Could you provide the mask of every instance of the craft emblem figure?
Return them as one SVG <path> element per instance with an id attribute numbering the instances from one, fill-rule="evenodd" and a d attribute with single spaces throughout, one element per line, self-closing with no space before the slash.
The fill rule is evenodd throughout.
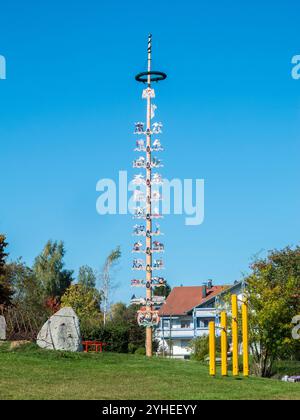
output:
<path id="1" fill-rule="evenodd" d="M 145 280 L 141 279 L 134 279 L 132 280 L 131 281 L 131 286 L 134 287 L 145 287 L 146 283 L 145 284 Z"/>
<path id="2" fill-rule="evenodd" d="M 149 97 L 152 99 L 156 98 L 155 97 L 155 93 L 154 89 L 148 88 L 143 90 L 142 97 L 143 99 L 147 99 Z"/>
<path id="3" fill-rule="evenodd" d="M 152 180 L 152 185 L 163 185 L 163 180 L 161 175 L 157 173 L 155 173 L 154 175 L 153 173 Z"/>
<path id="4" fill-rule="evenodd" d="M 139 270 L 137 271 L 144 270 L 145 270 L 144 261 L 141 259 L 134 259 L 133 262 L 133 267 L 132 265 L 133 270 Z"/>
<path id="5" fill-rule="evenodd" d="M 159 259 L 158 260 L 154 260 L 153 267 L 153 268 L 157 270 L 161 270 L 164 269 L 164 264 L 163 260 Z"/>
<path id="6" fill-rule="evenodd" d="M 153 134 L 160 134 L 162 133 L 162 129 L 163 125 L 161 122 L 156 122 L 152 124 L 152 130 Z"/>
<path id="7" fill-rule="evenodd" d="M 162 151 L 164 150 L 161 144 L 160 140 L 156 139 L 153 143 L 152 151 L 153 151 L 157 152 Z"/>
<path id="8" fill-rule="evenodd" d="M 162 243 L 158 241 L 154 241 L 153 244 L 153 251 L 158 252 L 164 252 L 164 244 L 162 244 Z"/>
<path id="9" fill-rule="evenodd" d="M 142 122 L 137 122 L 136 124 L 135 122 L 135 127 L 134 134 L 143 134 L 144 132 L 144 123 Z"/>
<path id="10" fill-rule="evenodd" d="M 133 196 L 133 201 L 137 202 L 141 202 L 146 200 L 146 196 L 145 195 L 142 191 L 138 190 L 135 190 Z"/>
<path id="11" fill-rule="evenodd" d="M 137 152 L 142 152 L 146 151 L 145 143 L 146 142 L 142 139 L 136 141 L 136 148 L 133 150 Z"/>
<path id="12" fill-rule="evenodd" d="M 162 196 L 160 192 L 158 191 L 153 191 L 152 196 L 152 201 L 158 201 L 162 200 Z"/>
<path id="13" fill-rule="evenodd" d="M 141 207 L 136 207 L 138 208 L 134 209 L 134 218 L 138 219 L 145 218 L 146 216 L 146 209 Z"/>
<path id="14" fill-rule="evenodd" d="M 143 244 L 140 240 L 139 242 L 136 242 L 133 247 L 133 252 L 141 252 L 142 250 Z"/>
<path id="15" fill-rule="evenodd" d="M 146 161 L 144 157 L 141 157 L 137 159 L 133 162 L 133 167 L 136 168 L 145 168 Z"/>
<path id="16" fill-rule="evenodd" d="M 133 184 L 136 185 L 145 185 L 146 183 L 145 177 L 141 174 L 139 175 L 135 175 L 134 177 Z"/>

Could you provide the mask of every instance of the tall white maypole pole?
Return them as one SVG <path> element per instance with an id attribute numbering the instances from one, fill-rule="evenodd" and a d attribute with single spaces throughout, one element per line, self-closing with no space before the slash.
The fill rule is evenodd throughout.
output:
<path id="1" fill-rule="evenodd" d="M 158 173 L 152 174 L 152 170 L 161 167 L 161 161 L 156 158 L 152 158 L 152 151 L 163 151 L 159 138 L 154 140 L 152 136 L 161 134 L 162 123 L 152 123 L 152 118 L 154 117 L 155 105 L 152 105 L 152 100 L 155 96 L 155 92 L 152 88 L 152 83 L 161 81 L 167 77 L 165 73 L 152 70 L 152 35 L 150 34 L 148 38 L 148 50 L 147 71 L 140 73 L 136 76 L 136 81 L 147 84 L 147 88 L 143 90 L 143 98 L 147 100 L 146 126 L 142 123 L 136 123 L 135 128 L 135 134 L 143 136 L 146 136 L 146 143 L 144 139 L 139 139 L 135 150 L 141 152 L 146 151 L 146 159 L 142 156 L 138 159 L 134 161 L 134 168 L 144 168 L 146 171 L 146 177 L 138 174 L 135 178 L 136 185 L 146 185 L 145 198 L 140 190 L 135 191 L 135 201 L 140 203 L 146 201 L 145 207 L 136 207 L 135 214 L 136 218 L 146 220 L 146 225 L 136 225 L 134 232 L 136 236 L 146 236 L 145 250 L 142 243 L 138 242 L 134 244 L 133 252 L 146 253 L 146 261 L 135 259 L 133 263 L 133 270 L 146 270 L 146 281 L 134 279 L 131 284 L 134 286 L 146 286 L 146 299 L 141 299 L 142 307 L 138 314 L 138 323 L 146 328 L 146 356 L 151 357 L 153 352 L 152 348 L 153 336 L 153 327 L 157 325 L 159 321 L 158 312 L 155 310 L 153 298 L 153 288 L 166 285 L 163 277 L 153 277 L 153 271 L 162 269 L 164 265 L 161 259 L 153 260 L 153 253 L 157 253 L 164 252 L 164 245 L 157 241 L 153 242 L 153 236 L 157 236 L 161 234 L 159 224 L 153 232 L 153 219 L 158 219 L 162 217 L 157 209 L 153 209 L 153 202 L 161 200 L 161 196 L 159 192 L 152 189 L 154 183 L 158 188 L 162 183 L 162 178 Z"/>
<path id="2" fill-rule="evenodd" d="M 146 114 L 147 121 L 146 127 L 147 145 L 146 151 L 147 155 L 146 162 L 146 179 L 151 181 L 146 184 L 147 191 L 146 192 L 147 214 L 151 216 L 152 214 L 152 203 L 151 190 L 152 170 L 151 137 L 151 94 L 147 94 L 147 116 Z M 146 283 L 152 283 L 152 220 L 152 216 L 146 219 L 146 230 L 151 233 L 151 235 L 146 235 L 146 269 L 147 267 L 146 276 Z M 150 33 L 148 40 L 148 75 L 147 82 L 149 93 L 151 90 L 151 66 L 152 44 L 152 36 Z M 146 355 L 150 357 L 152 356 L 152 326 L 146 327 Z M 152 310 L 152 287 L 146 288 L 146 300 L 151 303 L 150 309 Z"/>

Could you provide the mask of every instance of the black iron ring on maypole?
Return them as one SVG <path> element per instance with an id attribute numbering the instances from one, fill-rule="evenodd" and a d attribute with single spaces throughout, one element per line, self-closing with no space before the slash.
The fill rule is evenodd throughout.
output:
<path id="1" fill-rule="evenodd" d="M 164 72 L 154 71 L 150 71 L 148 72 L 142 72 L 135 76 L 135 80 L 142 83 L 148 83 L 148 76 L 150 76 L 150 79 L 151 83 L 154 82 L 158 82 L 166 79 L 167 77 L 167 76 Z"/>

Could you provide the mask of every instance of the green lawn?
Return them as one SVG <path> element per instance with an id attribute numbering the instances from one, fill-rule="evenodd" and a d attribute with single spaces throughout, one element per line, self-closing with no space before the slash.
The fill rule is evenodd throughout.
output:
<path id="1" fill-rule="evenodd" d="M 33 344 L 13 351 L 8 351 L 8 344 L 0 345 L 0 399 L 134 399 L 170 399 L 174 400 L 189 399 L 295 399 L 300 400 L 300 384 L 289 384 L 274 380 L 252 378 L 246 379 L 220 378 L 209 378 L 207 367 L 192 361 L 180 361 L 154 358 L 150 360 L 142 356 L 106 353 L 101 355 L 91 354 L 77 354 L 52 352 L 36 349 Z"/>

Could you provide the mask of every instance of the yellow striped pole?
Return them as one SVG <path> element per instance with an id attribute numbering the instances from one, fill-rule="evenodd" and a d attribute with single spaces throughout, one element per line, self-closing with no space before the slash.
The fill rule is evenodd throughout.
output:
<path id="1" fill-rule="evenodd" d="M 228 348 L 227 337 L 227 316 L 226 312 L 221 312 L 221 372 L 222 376 L 227 376 L 228 374 L 227 353 Z"/>
<path id="2" fill-rule="evenodd" d="M 246 300 L 247 299 L 245 299 L 242 305 L 242 324 L 243 344 L 243 375 L 246 377 L 250 376 L 249 375 L 249 342 L 248 321 L 248 304 Z"/>
<path id="3" fill-rule="evenodd" d="M 209 325 L 209 356 L 210 374 L 211 376 L 215 376 L 216 374 L 216 347 L 215 328 L 215 322 L 210 322 Z"/>
<path id="4" fill-rule="evenodd" d="M 238 304 L 237 295 L 232 295 L 232 354 L 233 376 L 237 376 L 239 375 L 238 356 L 239 358 L 238 351 Z"/>

